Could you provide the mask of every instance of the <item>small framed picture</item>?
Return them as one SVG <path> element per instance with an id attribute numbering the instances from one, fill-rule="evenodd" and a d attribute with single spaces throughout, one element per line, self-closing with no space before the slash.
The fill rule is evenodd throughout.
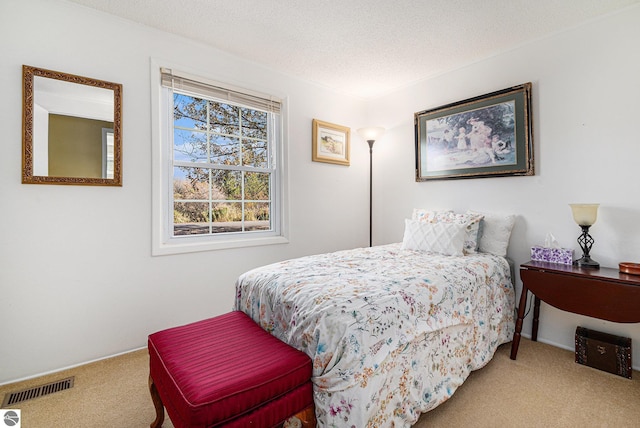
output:
<path id="1" fill-rule="evenodd" d="M 534 175 L 534 165 L 531 108 L 531 83 L 526 83 L 521 85 L 425 111 L 415 113 L 416 167 L 416 181 L 444 179 L 529 175 Z"/>
<path id="2" fill-rule="evenodd" d="M 329 163 L 350 166 L 350 128 L 314 119 L 313 118 L 312 147 L 312 161 Z"/>

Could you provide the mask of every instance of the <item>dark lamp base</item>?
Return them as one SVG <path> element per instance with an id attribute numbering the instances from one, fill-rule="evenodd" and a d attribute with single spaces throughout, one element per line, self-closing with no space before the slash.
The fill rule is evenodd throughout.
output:
<path id="1" fill-rule="evenodd" d="M 597 269 L 600 267 L 599 263 L 595 261 L 588 256 L 583 256 L 583 257 L 574 261 L 573 264 L 581 268 L 586 268 Z"/>

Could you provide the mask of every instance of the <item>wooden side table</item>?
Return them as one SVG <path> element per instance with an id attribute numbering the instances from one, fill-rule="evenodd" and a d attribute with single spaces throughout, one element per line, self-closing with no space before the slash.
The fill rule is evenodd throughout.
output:
<path id="1" fill-rule="evenodd" d="M 609 268 L 591 269 L 580 268 L 576 266 L 534 261 L 530 261 L 520 266 L 520 273 L 523 284 L 510 358 L 516 360 L 520 339 L 528 292 L 535 296 L 532 331 L 532 340 L 537 341 L 537 333 L 541 300 L 548 304 L 565 311 L 619 323 L 640 323 L 640 276 L 621 273 L 616 269 Z"/>

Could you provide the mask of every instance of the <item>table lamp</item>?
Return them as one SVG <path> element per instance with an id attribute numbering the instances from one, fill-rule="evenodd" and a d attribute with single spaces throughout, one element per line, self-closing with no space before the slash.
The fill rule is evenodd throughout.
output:
<path id="1" fill-rule="evenodd" d="M 594 242 L 594 240 L 588 232 L 590 227 L 597 221 L 597 211 L 600 204 L 569 204 L 572 210 L 573 217 L 575 221 L 582 229 L 582 233 L 577 240 L 583 253 L 582 258 L 576 260 L 572 263 L 578 267 L 587 268 L 599 268 L 599 263 L 590 258 L 589 252 Z"/>

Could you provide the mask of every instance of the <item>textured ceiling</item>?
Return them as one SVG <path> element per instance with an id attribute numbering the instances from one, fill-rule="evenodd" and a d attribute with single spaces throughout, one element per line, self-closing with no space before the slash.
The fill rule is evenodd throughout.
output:
<path id="1" fill-rule="evenodd" d="M 455 69 L 577 25 L 636 3 L 640 0 L 340 0 L 67 0 L 198 41 L 271 68 L 338 91 L 363 97 L 374 97 L 438 74 Z"/>

